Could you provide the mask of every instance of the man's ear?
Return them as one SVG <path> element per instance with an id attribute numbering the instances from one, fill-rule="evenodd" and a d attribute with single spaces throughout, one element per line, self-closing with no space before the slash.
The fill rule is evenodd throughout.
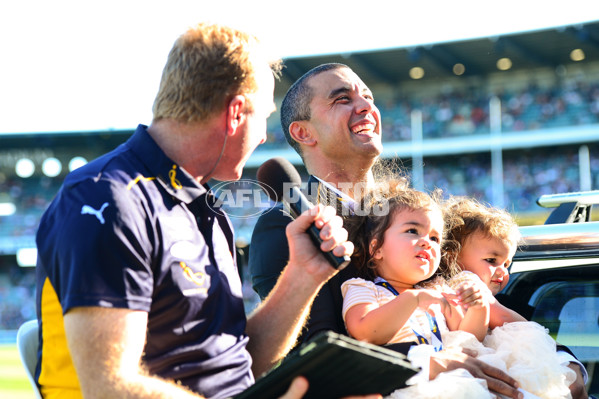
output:
<path id="1" fill-rule="evenodd" d="M 311 133 L 311 132 L 303 122 L 306 121 L 295 121 L 290 124 L 289 129 L 290 136 L 298 143 L 306 145 L 311 146 L 316 144 L 316 139 Z"/>
<path id="2" fill-rule="evenodd" d="M 246 107 L 247 101 L 246 97 L 242 95 L 235 95 L 229 102 L 227 106 L 226 125 L 227 135 L 231 136 L 235 134 L 239 126 L 244 122 L 247 117 Z"/>

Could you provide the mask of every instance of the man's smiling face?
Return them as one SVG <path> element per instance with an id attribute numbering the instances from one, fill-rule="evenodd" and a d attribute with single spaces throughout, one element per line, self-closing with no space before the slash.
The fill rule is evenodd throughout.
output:
<path id="1" fill-rule="evenodd" d="M 320 73 L 311 78 L 308 83 L 313 93 L 311 104 L 311 117 L 309 121 L 305 121 L 306 125 L 315 139 L 322 155 L 332 160 L 342 160 L 346 162 L 353 157 L 372 159 L 378 156 L 382 152 L 381 133 L 381 118 L 379 110 L 375 105 L 373 96 L 370 90 L 355 73 L 348 68 L 339 68 Z"/>

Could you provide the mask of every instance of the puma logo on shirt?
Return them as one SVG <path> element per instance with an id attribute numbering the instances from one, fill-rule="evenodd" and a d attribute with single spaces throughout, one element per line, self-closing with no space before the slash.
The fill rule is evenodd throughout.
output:
<path id="1" fill-rule="evenodd" d="M 99 210 L 97 210 L 93 208 L 89 205 L 83 205 L 81 210 L 81 214 L 88 214 L 95 215 L 102 225 L 106 222 L 102 214 L 105 208 L 109 205 L 106 201 L 101 207 Z"/>

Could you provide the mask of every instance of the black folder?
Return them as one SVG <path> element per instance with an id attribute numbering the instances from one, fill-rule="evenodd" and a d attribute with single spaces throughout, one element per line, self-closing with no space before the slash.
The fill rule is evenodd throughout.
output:
<path id="1" fill-rule="evenodd" d="M 399 388 L 406 387 L 405 382 L 420 370 L 410 364 L 405 355 L 383 347 L 358 341 L 349 337 L 331 332 L 326 332 L 304 344 L 282 361 L 279 365 L 258 378 L 255 384 L 235 397 L 235 399 L 276 399 L 285 393 L 294 378 L 301 375 L 309 380 L 309 389 L 304 398 L 313 399 L 332 399 L 352 395 L 363 395 L 375 393 L 387 395 Z"/>

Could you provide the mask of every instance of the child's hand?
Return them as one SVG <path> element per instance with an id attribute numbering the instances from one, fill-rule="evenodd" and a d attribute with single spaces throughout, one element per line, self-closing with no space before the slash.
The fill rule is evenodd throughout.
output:
<path id="1" fill-rule="evenodd" d="M 457 295 L 443 292 L 433 289 L 419 289 L 415 291 L 418 302 L 417 307 L 423 310 L 427 310 L 433 304 L 439 304 L 444 314 L 446 311 L 451 312 L 451 305 L 457 306 Z"/>
<path id="2" fill-rule="evenodd" d="M 471 308 L 489 307 L 489 301 L 485 291 L 481 289 L 480 285 L 474 283 L 470 281 L 465 281 L 459 285 L 456 289 L 456 293 L 458 298 L 458 303 L 466 310 Z"/>

